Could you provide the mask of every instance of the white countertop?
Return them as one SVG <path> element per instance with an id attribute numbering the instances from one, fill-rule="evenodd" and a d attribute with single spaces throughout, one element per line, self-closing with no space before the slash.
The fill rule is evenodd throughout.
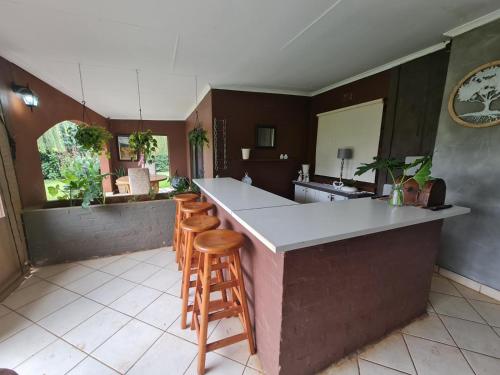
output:
<path id="1" fill-rule="evenodd" d="M 241 224 L 274 252 L 282 252 L 370 234 L 469 213 L 471 209 L 457 206 L 442 211 L 432 211 L 411 206 L 399 207 L 392 207 L 385 201 L 364 198 L 341 201 L 300 204 L 229 178 L 205 179 L 194 180 L 201 190 L 217 202 Z M 238 204 L 238 199 L 243 199 Z"/>
<path id="2" fill-rule="evenodd" d="M 202 190 L 230 213 L 235 211 L 271 207 L 291 205 L 298 205 L 298 203 L 250 185 L 243 183 L 232 178 L 215 178 L 213 179 L 195 179 L 193 180 Z"/>

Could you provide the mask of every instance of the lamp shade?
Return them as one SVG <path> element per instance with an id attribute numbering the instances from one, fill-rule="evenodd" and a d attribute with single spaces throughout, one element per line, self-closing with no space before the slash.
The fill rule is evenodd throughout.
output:
<path id="1" fill-rule="evenodd" d="M 337 154 L 337 158 L 340 159 L 351 159 L 353 155 L 353 151 L 352 148 L 339 148 Z"/>

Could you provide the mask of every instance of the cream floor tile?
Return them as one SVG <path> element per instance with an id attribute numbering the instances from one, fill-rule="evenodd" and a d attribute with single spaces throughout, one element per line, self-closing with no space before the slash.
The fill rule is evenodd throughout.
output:
<path id="1" fill-rule="evenodd" d="M 82 261 L 79 261 L 78 263 L 95 269 L 99 269 L 116 261 L 122 258 L 124 256 L 120 255 L 116 255 L 118 256 L 113 256 L 96 258 Z"/>
<path id="2" fill-rule="evenodd" d="M 58 310 L 64 306 L 74 301 L 80 297 L 79 295 L 70 291 L 63 289 L 58 289 L 28 304 L 17 310 L 22 315 L 34 321 L 37 321 Z"/>
<path id="3" fill-rule="evenodd" d="M 319 373 L 319 375 L 359 375 L 358 362 L 357 357 L 355 356 L 353 357 L 344 359 L 337 363 L 336 363 Z"/>
<path id="4" fill-rule="evenodd" d="M 405 374 L 399 371 L 382 366 L 365 360 L 359 359 L 359 363 L 360 375 L 402 375 Z"/>
<path id="5" fill-rule="evenodd" d="M 493 327 L 493 328 L 497 333 L 500 337 L 500 328 Z"/>
<path id="6" fill-rule="evenodd" d="M 465 298 L 475 300 L 492 303 L 500 304 L 500 301 L 498 301 L 490 297 L 480 293 L 479 292 L 457 283 L 453 283 L 454 285 L 458 290 Z"/>
<path id="7" fill-rule="evenodd" d="M 159 297 L 162 293 L 157 290 L 140 285 L 138 285 L 112 303 L 109 307 L 131 316 L 135 316 Z"/>
<path id="8" fill-rule="evenodd" d="M 90 292 L 86 294 L 86 297 L 96 301 L 105 305 L 108 305 L 122 296 L 136 286 L 137 284 L 130 282 L 130 281 L 118 278 L 115 278 Z"/>
<path id="9" fill-rule="evenodd" d="M 230 318 L 221 320 L 211 335 L 209 342 L 215 341 L 244 332 L 241 322 L 237 317 Z M 245 366 L 251 354 L 249 348 L 248 341 L 245 340 L 216 350 L 215 352 L 238 362 Z"/>
<path id="10" fill-rule="evenodd" d="M 125 255 L 128 258 L 139 261 L 143 262 L 162 251 L 161 249 L 152 249 L 154 250 L 149 250 L 133 252 Z"/>
<path id="11" fill-rule="evenodd" d="M 454 286 L 451 281 L 443 277 L 434 275 L 433 277 L 432 275 L 431 291 L 457 296 L 462 296 Z"/>
<path id="12" fill-rule="evenodd" d="M 417 370 L 420 375 L 443 375 L 447 374 L 460 375 L 474 375 L 467 362 L 462 355 L 458 348 L 418 338 L 410 336 L 404 336 Z"/>
<path id="13" fill-rule="evenodd" d="M 139 264 L 139 262 L 135 260 L 124 257 L 123 257 L 118 260 L 107 265 L 99 269 L 103 272 L 109 273 L 113 275 L 118 276 L 127 271 L 138 264 Z"/>
<path id="14" fill-rule="evenodd" d="M 124 373 L 128 371 L 134 364 L 152 345 L 161 335 L 162 331 L 137 320 L 133 320 L 128 323 L 102 345 L 93 352 L 91 355 L 119 372 Z"/>
<path id="15" fill-rule="evenodd" d="M 246 367 L 237 362 L 217 354 L 213 352 L 209 352 L 206 356 L 205 367 L 207 375 L 237 375 L 242 374 Z M 197 369 L 198 361 L 196 356 L 188 369 L 185 374 L 188 375 L 198 375 Z"/>
<path id="16" fill-rule="evenodd" d="M 181 287 L 182 279 L 179 279 L 176 283 L 171 286 L 166 292 L 169 294 L 170 294 L 179 298 L 181 297 Z M 191 287 L 190 292 L 190 297 L 194 296 L 194 291 Z"/>
<path id="17" fill-rule="evenodd" d="M 31 275 L 23 280 L 16 290 L 20 290 L 27 287 L 31 286 L 41 281 L 42 279 L 37 277 L 33 275 Z"/>
<path id="18" fill-rule="evenodd" d="M 107 308 L 105 308 L 97 313 L 87 320 L 64 335 L 63 338 L 81 350 L 90 353 L 107 340 L 127 323 L 132 319 L 126 315 Z"/>
<path id="19" fill-rule="evenodd" d="M 144 261 L 147 263 L 157 266 L 162 267 L 166 267 L 166 266 L 175 262 L 175 252 L 167 250 L 162 250 L 157 254 L 150 258 Z"/>
<path id="20" fill-rule="evenodd" d="M 95 289 L 101 286 L 115 277 L 115 276 L 99 271 L 95 270 L 95 271 L 73 282 L 66 285 L 65 288 L 82 295 L 86 294 Z"/>
<path id="21" fill-rule="evenodd" d="M 47 294 L 61 288 L 45 281 L 40 282 L 33 285 L 16 291 L 7 297 L 2 303 L 6 306 L 12 309 L 17 309 Z"/>
<path id="22" fill-rule="evenodd" d="M 47 279 L 49 281 L 60 286 L 65 286 L 85 276 L 94 271 L 94 269 L 77 264 L 77 265 L 61 272 Z"/>
<path id="23" fill-rule="evenodd" d="M 80 297 L 80 298 L 57 311 L 49 315 L 38 322 L 38 324 L 55 334 L 61 336 L 77 326 L 79 324 L 86 320 L 99 311 L 104 308 L 104 306 L 84 297 Z"/>
<path id="24" fill-rule="evenodd" d="M 167 329 L 167 333 L 168 332 L 193 343 L 197 345 L 198 341 L 196 330 L 191 330 L 190 328 L 191 318 L 191 314 L 188 314 L 187 320 L 187 324 L 188 328 L 184 329 L 180 328 L 180 319 L 181 321 L 180 315 L 175 322 Z M 207 337 L 210 338 L 213 331 L 218 325 L 219 321 L 213 321 L 209 323 L 207 331 Z"/>
<path id="25" fill-rule="evenodd" d="M 0 318 L 0 343 L 20 331 L 32 325 L 32 322 L 28 320 L 22 316 L 14 312 L 11 312 L 5 315 Z"/>
<path id="26" fill-rule="evenodd" d="M 476 375 L 496 375 L 500 374 L 500 359 L 498 359 L 464 350 L 462 352 L 471 366 Z"/>
<path id="27" fill-rule="evenodd" d="M 87 357 L 68 373 L 67 375 L 115 375 L 119 373 L 106 366 L 100 362 L 91 357 Z"/>
<path id="28" fill-rule="evenodd" d="M 57 337 L 38 326 L 33 325 L 0 343 L 0 365 L 4 368 L 14 368 L 33 355 L 57 339 Z"/>
<path id="29" fill-rule="evenodd" d="M 180 272 L 174 270 L 162 269 L 144 281 L 142 284 L 149 287 L 165 292 L 177 282 L 181 279 L 182 276 Z"/>
<path id="30" fill-rule="evenodd" d="M 479 316 L 465 299 L 461 297 L 457 297 L 438 293 L 430 292 L 429 298 L 434 309 L 438 314 L 442 314 L 450 316 L 469 320 L 484 323 L 484 320 Z"/>
<path id="31" fill-rule="evenodd" d="M 249 367 L 245 367 L 243 374 L 244 375 L 258 375 L 262 374 L 262 373 L 254 369 Z"/>
<path id="32" fill-rule="evenodd" d="M 258 356 L 258 352 L 257 354 L 251 355 L 250 356 L 247 362 L 246 366 L 249 367 L 250 367 L 261 372 L 263 372 L 263 368 L 260 360 Z"/>
<path id="33" fill-rule="evenodd" d="M 430 303 L 427 303 L 427 312 L 430 313 L 435 313 L 435 311 Z"/>
<path id="34" fill-rule="evenodd" d="M 486 321 L 489 324 L 496 327 L 500 327 L 500 304 L 494 304 L 486 302 L 478 301 L 471 300 L 470 302 L 473 306 Z"/>
<path id="35" fill-rule="evenodd" d="M 10 313 L 12 311 L 6 307 L 2 305 L 0 305 L 0 318 Z"/>
<path id="36" fill-rule="evenodd" d="M 120 275 L 121 278 L 138 283 L 141 283 L 148 278 L 157 272 L 161 270 L 161 268 L 147 263 L 140 263 Z"/>
<path id="37" fill-rule="evenodd" d="M 41 268 L 36 268 L 33 270 L 33 274 L 38 277 L 41 278 L 46 279 L 59 273 L 69 269 L 76 266 L 76 263 L 61 263 L 63 264 L 58 264 L 40 267 Z"/>
<path id="38" fill-rule="evenodd" d="M 198 346 L 164 332 L 161 338 L 157 341 L 131 369 L 127 374 L 130 375 L 139 375 L 146 374 L 150 375 L 179 374 L 183 374 L 187 369 L 197 354 L 198 350 Z"/>
<path id="39" fill-rule="evenodd" d="M 25 375 L 39 375 L 44 374 L 59 375 L 63 375 L 85 358 L 85 354 L 72 346 L 61 340 L 57 340 L 14 369 L 20 374 Z"/>
<path id="40" fill-rule="evenodd" d="M 500 358 L 500 337 L 494 332 L 492 328 L 486 325 L 454 318 L 443 316 L 442 318 L 445 325 L 460 348 Z"/>
<path id="41" fill-rule="evenodd" d="M 165 294 L 163 294 L 136 316 L 136 318 L 163 330 L 169 328 L 180 315 L 181 311 L 181 299 Z"/>
<path id="42" fill-rule="evenodd" d="M 401 334 L 396 333 L 389 336 L 373 346 L 362 352 L 359 356 L 361 358 L 400 371 L 415 375 L 416 373 L 414 368 L 404 340 Z"/>
<path id="43" fill-rule="evenodd" d="M 437 315 L 433 313 L 429 313 L 428 316 L 424 317 L 413 322 L 401 330 L 404 333 L 435 341 L 437 341 L 445 344 L 454 345 L 453 340 Z"/>

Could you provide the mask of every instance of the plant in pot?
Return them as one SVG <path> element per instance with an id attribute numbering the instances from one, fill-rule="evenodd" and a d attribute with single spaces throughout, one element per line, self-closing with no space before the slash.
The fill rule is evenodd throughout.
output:
<path id="1" fill-rule="evenodd" d="M 119 167 L 115 169 L 114 175 L 116 179 L 123 177 L 127 175 L 127 173 L 124 167 Z M 126 185 L 122 184 L 116 184 L 118 191 L 120 194 L 124 194 L 128 192 Z"/>
<path id="2" fill-rule="evenodd" d="M 111 174 L 102 174 L 100 170 L 100 165 L 98 157 L 106 148 L 107 143 L 112 137 L 111 133 L 99 126 L 95 125 L 81 124 L 75 134 L 75 141 L 83 153 L 79 154 L 68 160 L 62 171 L 62 178 L 63 186 L 57 185 L 49 188 L 49 192 L 52 196 L 56 196 L 61 199 L 69 199 L 71 206 L 74 199 L 82 199 L 82 207 L 87 208 L 94 202 L 105 203 L 105 195 L 103 185 L 103 180 Z M 109 151 L 106 156 L 109 158 Z"/>
<path id="3" fill-rule="evenodd" d="M 158 146 L 157 140 L 154 137 L 151 130 L 144 131 L 146 132 L 137 131 L 131 134 L 129 140 L 129 146 L 133 153 L 138 154 L 139 156 L 138 167 L 144 168 L 147 163 L 152 163 L 154 160 L 154 152 L 157 150 Z"/>
<path id="4" fill-rule="evenodd" d="M 431 179 L 432 158 L 430 156 L 426 156 L 409 163 L 404 163 L 403 161 L 393 158 L 383 158 L 375 157 L 373 162 L 369 163 L 364 163 L 356 170 L 355 175 L 358 176 L 370 171 L 383 170 L 387 171 L 392 181 L 393 188 L 389 200 L 389 204 L 396 206 L 400 206 L 404 205 L 404 193 L 403 189 L 406 182 L 413 180 L 418 184 L 420 190 L 423 188 L 427 181 Z M 416 167 L 416 173 L 412 176 L 408 175 L 408 172 Z M 399 177 L 395 177 L 399 174 Z"/>
<path id="5" fill-rule="evenodd" d="M 209 143 L 209 140 L 207 135 L 207 131 L 200 126 L 197 126 L 188 133 L 188 134 L 189 141 L 192 146 L 203 148 L 202 147 L 206 144 L 208 148 Z"/>

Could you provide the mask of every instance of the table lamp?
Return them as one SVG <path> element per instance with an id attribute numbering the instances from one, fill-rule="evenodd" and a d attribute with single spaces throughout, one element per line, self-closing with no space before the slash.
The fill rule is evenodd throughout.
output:
<path id="1" fill-rule="evenodd" d="M 345 159 L 351 159 L 353 155 L 353 149 L 351 148 L 339 148 L 337 154 L 337 158 L 342 160 L 341 161 L 340 181 L 336 182 L 334 182 L 334 185 L 339 188 L 343 187 L 342 176 L 343 178 L 343 171 Z"/>

